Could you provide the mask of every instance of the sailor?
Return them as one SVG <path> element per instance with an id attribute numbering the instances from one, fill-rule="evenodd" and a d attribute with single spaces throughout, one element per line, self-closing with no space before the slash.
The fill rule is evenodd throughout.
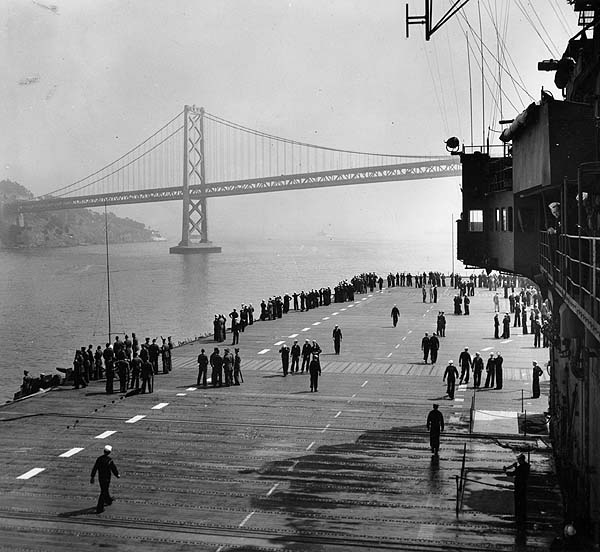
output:
<path id="1" fill-rule="evenodd" d="M 470 369 L 472 365 L 472 359 L 468 350 L 466 346 L 459 356 L 459 363 L 461 370 L 459 384 L 462 384 L 464 379 L 465 384 L 468 384 L 470 372 Z"/>
<path id="2" fill-rule="evenodd" d="M 241 369 L 241 358 L 239 355 L 239 348 L 235 348 L 234 365 L 234 385 L 240 385 L 240 380 L 243 384 L 243 377 Z"/>
<path id="3" fill-rule="evenodd" d="M 145 393 L 147 387 L 149 393 L 153 393 L 153 380 L 154 376 L 152 364 L 149 362 L 148 358 L 144 359 L 142 355 L 144 349 L 141 350 L 140 357 L 142 359 L 141 372 L 142 380 L 141 393 Z"/>
<path id="4" fill-rule="evenodd" d="M 100 513 L 104 511 L 104 505 L 112 505 L 113 499 L 110 495 L 109 489 L 112 473 L 118 478 L 120 477 L 118 470 L 110 455 L 112 451 L 112 445 L 106 445 L 102 456 L 98 457 L 92 469 L 90 480 L 91 484 L 93 484 L 96 473 L 98 473 L 98 479 L 100 487 L 100 494 L 96 509 L 96 513 Z"/>
<path id="5" fill-rule="evenodd" d="M 149 360 L 152 365 L 154 374 L 158 374 L 158 360 L 160 352 L 160 348 L 156 342 L 156 338 L 152 339 L 152 344 L 148 348 Z"/>
<path id="6" fill-rule="evenodd" d="M 455 386 L 458 375 L 458 371 L 454 365 L 453 360 L 449 360 L 443 377 L 443 381 L 447 381 L 447 394 L 450 400 L 454 399 Z"/>
<path id="7" fill-rule="evenodd" d="M 437 360 L 438 352 L 440 344 L 439 340 L 435 332 L 430 336 L 429 341 L 430 355 L 432 364 L 436 364 Z"/>
<path id="8" fill-rule="evenodd" d="M 423 360 L 425 364 L 427 364 L 430 348 L 430 340 L 427 331 L 422 339 L 421 345 L 421 349 L 423 352 Z"/>
<path id="9" fill-rule="evenodd" d="M 114 391 L 113 387 L 114 375 L 114 352 L 111 347 L 110 343 L 106 343 L 106 346 L 102 354 L 104 359 L 106 375 L 106 393 L 111 395 Z"/>
<path id="10" fill-rule="evenodd" d="M 83 375 L 83 357 L 81 351 L 77 348 L 73 362 L 73 366 L 74 384 L 75 389 L 79 389 L 81 385 L 84 389 L 87 386 L 84 380 Z"/>
<path id="11" fill-rule="evenodd" d="M 209 362 L 212 368 L 212 372 L 211 376 L 212 382 L 213 387 L 217 386 L 222 387 L 222 374 L 223 360 L 219 353 L 219 349 L 216 347 L 210 357 Z"/>
<path id="12" fill-rule="evenodd" d="M 198 366 L 198 370 L 197 385 L 200 386 L 202 382 L 203 387 L 207 388 L 207 378 L 208 358 L 205 353 L 205 349 L 201 349 L 201 351 L 197 358 Z"/>
<path id="13" fill-rule="evenodd" d="M 228 348 L 225 348 L 223 358 L 223 370 L 225 378 L 225 386 L 231 386 L 233 383 L 233 356 Z"/>
<path id="14" fill-rule="evenodd" d="M 311 350 L 312 348 L 309 339 L 306 339 L 303 345 L 302 350 L 302 359 L 301 373 L 303 373 L 306 367 L 306 371 L 308 374 L 309 369 Z"/>
<path id="15" fill-rule="evenodd" d="M 131 375 L 130 383 L 129 388 L 139 391 L 140 385 L 140 378 L 142 363 L 141 359 L 139 357 L 137 352 L 133 352 L 133 357 L 130 363 Z"/>
<path id="16" fill-rule="evenodd" d="M 481 357 L 479 352 L 476 352 L 475 356 L 473 360 L 473 370 L 474 388 L 479 388 L 481 384 L 481 377 L 483 369 L 483 360 Z"/>
<path id="17" fill-rule="evenodd" d="M 430 411 L 428 415 L 426 424 L 427 428 L 430 433 L 430 445 L 432 454 L 437 455 L 439 450 L 440 442 L 440 434 L 444 429 L 444 419 L 442 413 L 438 410 L 439 406 L 438 404 L 433 404 L 433 410 Z"/>
<path id="18" fill-rule="evenodd" d="M 335 354 L 338 355 L 340 354 L 340 350 L 342 338 L 342 331 L 336 324 L 333 330 L 333 334 L 334 346 Z"/>
<path id="19" fill-rule="evenodd" d="M 289 364 L 290 349 L 285 342 L 279 350 L 279 352 L 281 356 L 283 375 L 284 377 L 287 376 Z"/>
<path id="20" fill-rule="evenodd" d="M 532 386 L 532 398 L 540 398 L 540 376 L 543 374 L 543 370 L 539 366 L 536 361 L 533 361 Z"/>
<path id="21" fill-rule="evenodd" d="M 393 321 L 393 326 L 396 327 L 397 325 L 400 314 L 400 312 L 396 304 L 392 308 L 391 312 L 391 316 Z"/>
<path id="22" fill-rule="evenodd" d="M 309 366 L 310 376 L 310 388 L 311 392 L 318 392 L 318 383 L 319 375 L 321 375 L 321 369 L 319 359 L 319 354 L 313 354 L 312 359 Z"/>
<path id="23" fill-rule="evenodd" d="M 527 462 L 524 454 L 520 454 L 517 458 L 517 462 L 513 463 L 512 465 L 503 467 L 504 472 L 510 476 L 514 476 L 514 500 L 515 520 L 518 528 L 523 529 L 527 519 L 527 486 L 530 469 L 530 464 Z"/>
<path id="24" fill-rule="evenodd" d="M 291 366 L 291 372 L 299 372 L 299 360 L 301 353 L 301 349 L 299 345 L 297 340 L 295 340 L 291 348 L 291 357 L 292 361 Z"/>
<path id="25" fill-rule="evenodd" d="M 487 372 L 486 380 L 484 386 L 485 388 L 494 387 L 495 385 L 495 363 L 494 354 L 490 353 L 489 357 L 486 364 L 486 374 Z"/>
<path id="26" fill-rule="evenodd" d="M 503 367 L 502 369 L 503 362 L 503 358 L 500 352 L 498 351 L 495 358 L 495 367 L 496 385 L 495 389 L 500 391 L 503 387 Z"/>

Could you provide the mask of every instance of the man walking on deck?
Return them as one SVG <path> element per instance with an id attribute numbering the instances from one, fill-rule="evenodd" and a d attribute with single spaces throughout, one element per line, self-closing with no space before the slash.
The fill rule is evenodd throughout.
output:
<path id="1" fill-rule="evenodd" d="M 423 352 L 423 360 L 426 365 L 428 360 L 429 355 L 430 345 L 430 340 L 427 331 L 422 339 L 421 345 L 421 349 Z"/>
<path id="2" fill-rule="evenodd" d="M 318 392 L 318 383 L 319 375 L 321 375 L 321 369 L 319 359 L 319 354 L 314 354 L 310 363 L 309 369 L 310 373 L 310 388 L 311 392 Z"/>
<path id="3" fill-rule="evenodd" d="M 219 353 L 219 349 L 216 347 L 210 357 L 209 362 L 211 366 L 212 370 L 211 379 L 213 387 L 217 386 L 221 387 L 223 382 L 222 381 L 222 375 L 223 360 Z"/>
<path id="4" fill-rule="evenodd" d="M 479 388 L 481 385 L 481 376 L 484 368 L 483 361 L 481 357 L 479 352 L 476 352 L 475 356 L 473 359 L 473 370 L 474 388 Z"/>
<path id="5" fill-rule="evenodd" d="M 443 381 L 447 381 L 447 394 L 450 400 L 453 400 L 455 391 L 456 379 L 458 376 L 458 371 L 453 364 L 453 360 L 449 360 L 448 365 L 446 369 L 444 374 Z"/>
<path id="6" fill-rule="evenodd" d="M 435 332 L 434 332 L 429 340 L 430 353 L 431 363 L 436 365 L 440 342 Z"/>
<path id="7" fill-rule="evenodd" d="M 444 419 L 442 413 L 438 410 L 439 406 L 438 404 L 433 404 L 433 410 L 430 411 L 427 418 L 426 426 L 430 434 L 430 445 L 432 454 L 437 455 L 439 450 L 440 442 L 440 435 L 444 428 Z"/>
<path id="8" fill-rule="evenodd" d="M 527 487 L 530 470 L 530 464 L 527 462 L 524 454 L 520 454 L 517 458 L 517 462 L 509 466 L 504 466 L 503 469 L 507 476 L 514 476 L 514 508 L 516 525 L 519 530 L 524 530 L 527 519 Z M 513 471 L 507 471 L 511 469 Z"/>
<path id="9" fill-rule="evenodd" d="M 400 314 L 400 312 L 397 306 L 398 305 L 394 305 L 391 311 L 391 315 L 393 322 L 393 326 L 396 327 Z"/>
<path id="10" fill-rule="evenodd" d="M 470 369 L 472 365 L 472 359 L 468 350 L 466 346 L 459 356 L 459 364 L 461 368 L 461 372 L 460 377 L 459 384 L 463 384 L 463 379 L 466 385 L 469 381 Z"/>
<path id="11" fill-rule="evenodd" d="M 312 353 L 312 348 L 309 340 L 307 338 L 302 348 L 302 359 L 301 373 L 303 373 L 306 367 L 307 374 L 309 370 L 311 351 Z"/>
<path id="12" fill-rule="evenodd" d="M 288 373 L 289 361 L 290 352 L 290 348 L 284 343 L 280 349 L 279 352 L 281 356 L 283 375 L 285 377 L 286 377 Z"/>
<path id="13" fill-rule="evenodd" d="M 340 354 L 340 350 L 342 338 L 342 332 L 338 325 L 335 325 L 333 332 L 333 337 L 335 354 L 338 355 Z"/>
<path id="14" fill-rule="evenodd" d="M 106 445 L 102 456 L 98 457 L 92 469 L 90 480 L 91 484 L 93 484 L 96 473 L 98 473 L 98 479 L 100 487 L 100 494 L 96 509 L 96 513 L 100 513 L 104 511 L 104 505 L 112 505 L 113 499 L 110 495 L 109 489 L 111 478 L 111 474 L 114 474 L 118 479 L 120 476 L 115 464 L 110 456 L 112 449 L 112 445 Z"/>

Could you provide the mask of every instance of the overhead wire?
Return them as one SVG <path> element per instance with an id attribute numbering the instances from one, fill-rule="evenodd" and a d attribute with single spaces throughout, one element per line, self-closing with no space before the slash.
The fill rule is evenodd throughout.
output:
<path id="1" fill-rule="evenodd" d="M 560 50 L 553 41 L 551 33 L 549 33 L 544 24 L 542 20 L 540 15 L 539 10 L 535 10 L 531 4 L 531 0 L 527 0 L 529 6 L 535 18 L 536 18 L 550 43 L 553 47 L 557 55 Z"/>
<path id="2" fill-rule="evenodd" d="M 517 5 L 525 18 L 529 23 L 532 28 L 538 36 L 552 57 L 556 57 L 556 54 L 552 50 L 542 35 L 522 4 L 520 0 L 514 0 Z M 557 51 L 556 46 L 554 51 Z"/>
<path id="3" fill-rule="evenodd" d="M 559 8 L 555 5 L 557 0 L 550 0 L 549 2 L 552 9 L 557 19 L 561 25 L 566 34 L 569 39 L 571 35 L 569 30 L 563 13 L 559 12 Z"/>

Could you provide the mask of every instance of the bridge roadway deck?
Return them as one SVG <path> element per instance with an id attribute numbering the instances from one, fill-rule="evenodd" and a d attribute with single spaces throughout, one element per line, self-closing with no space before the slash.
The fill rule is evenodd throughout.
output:
<path id="1" fill-rule="evenodd" d="M 527 413 L 547 410 L 546 381 L 541 399 L 530 399 L 531 359 L 542 362 L 548 351 L 532 349 L 532 337 L 517 335 L 502 341 L 492 339 L 492 293 L 479 290 L 471 302 L 472 316 L 448 316 L 447 336 L 442 341 L 438 366 L 422 364 L 419 344 L 424 331 L 433 331 L 438 308 L 451 313 L 452 289 L 442 288 L 438 304 L 422 304 L 418 289 L 394 288 L 378 293 L 357 296 L 354 303 L 336 304 L 302 313 L 293 312 L 276 321 L 256 323 L 240 336 L 245 384 L 229 388 L 197 388 L 195 358 L 201 348 L 215 346 L 209 339 L 176 348 L 172 374 L 155 377 L 155 393 L 128 397 L 103 395 L 100 381 L 81 391 L 63 388 L 0 408 L 0 547 L 4 550 L 96 550 L 101 547 L 119 550 L 186 550 L 220 552 L 231 550 L 361 551 L 372 550 L 544 550 L 560 528 L 560 497 L 552 470 L 551 451 L 544 436 L 525 438 L 516 432 L 523 388 Z M 505 359 L 505 389 L 477 391 L 474 435 L 468 434 L 472 387 L 461 386 L 452 402 L 446 397 L 442 376 L 448 358 L 456 359 L 465 344 L 473 351 L 501 350 Z M 277 349 L 280 341 L 292 342 L 296 333 L 299 340 L 314 338 L 321 344 L 323 373 L 318 393 L 310 393 L 307 375 L 282 377 Z M 518 449 L 531 449 L 530 520 L 525 543 L 517 538 L 512 519 L 512 484 L 500 468 L 513 462 Z M 114 445 L 113 457 L 123 477 L 112 481 L 114 504 L 98 515 L 94 510 L 99 486 L 89 484 L 90 469 L 106 442 Z M 439 458 L 431 457 L 425 426 L 426 415 L 436 400 L 447 421 Z M 465 444 L 468 477 L 460 516 L 455 515 L 456 481 Z M 333 356 L 331 334 L 334 323 L 339 323 L 344 335 L 341 355 Z M 390 310 L 395 302 L 403 313 L 397 328 L 391 327 Z M 45 470 L 28 479 L 17 479 L 34 468 Z"/>

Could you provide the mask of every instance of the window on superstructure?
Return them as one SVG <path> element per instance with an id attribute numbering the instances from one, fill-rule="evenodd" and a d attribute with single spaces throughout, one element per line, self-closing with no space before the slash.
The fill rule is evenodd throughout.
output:
<path id="1" fill-rule="evenodd" d="M 504 232 L 505 231 L 507 230 L 507 211 L 504 207 L 500 209 L 501 225 L 501 226 L 500 230 Z"/>
<path id="2" fill-rule="evenodd" d="M 469 210 L 469 232 L 483 232 L 483 210 Z"/>
<path id="3" fill-rule="evenodd" d="M 495 208 L 495 223 L 494 230 L 496 231 L 500 231 L 501 227 L 501 221 L 500 210 L 499 208 Z"/>
<path id="4" fill-rule="evenodd" d="M 508 207 L 507 212 L 507 224 L 508 224 L 507 228 L 509 232 L 513 232 L 513 207 Z"/>

